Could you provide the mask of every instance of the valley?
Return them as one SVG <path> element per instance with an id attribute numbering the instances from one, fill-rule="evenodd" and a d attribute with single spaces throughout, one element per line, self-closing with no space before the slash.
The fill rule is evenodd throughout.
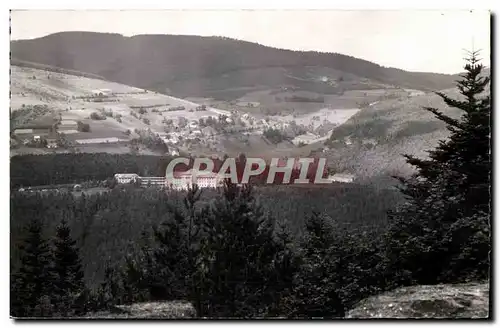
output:
<path id="1" fill-rule="evenodd" d="M 148 66 L 149 80 L 138 71 L 134 82 L 127 77 L 129 67 L 122 67 L 121 73 L 92 69 L 84 64 L 83 58 L 70 65 L 52 62 L 39 46 L 57 39 L 66 42 L 68 34 L 63 33 L 36 40 L 26 40 L 12 43 L 14 57 L 11 63 L 11 111 L 16 118 L 11 121 L 11 155 L 75 152 L 106 152 L 120 154 L 212 156 L 216 157 L 245 155 L 269 159 L 273 157 L 325 156 L 331 168 L 367 179 L 394 173 L 408 174 L 412 171 L 404 163 L 401 153 L 409 153 L 421 156 L 447 134 L 446 128 L 420 107 L 429 105 L 442 109 L 446 107 L 432 91 L 434 86 L 445 87 L 454 76 L 425 73 L 412 73 L 381 67 L 371 63 L 337 54 L 310 56 L 309 61 L 295 57 L 295 53 L 232 40 L 186 38 L 183 51 L 205 43 L 204 51 L 220 53 L 216 45 L 229 49 L 238 44 L 251 52 L 263 52 L 274 55 L 260 62 L 262 67 L 228 61 L 225 68 L 217 66 L 204 73 L 186 67 L 185 73 L 169 67 L 174 74 L 160 84 L 169 83 L 166 89 L 153 82 L 158 71 L 165 70 L 165 65 L 155 72 Z M 47 125 L 47 121 L 57 125 L 57 135 L 47 135 L 48 144 L 44 147 L 29 142 L 19 131 L 33 123 Z M 112 36 L 74 33 L 72 37 L 86 36 L 85 41 L 90 43 L 119 40 Z M 181 50 L 168 46 L 164 50 L 170 57 Z M 120 40 L 122 47 L 139 39 L 125 39 Z M 118 56 L 111 47 L 104 58 Z M 176 63 L 182 66 L 187 63 L 175 56 Z M 36 49 L 41 51 L 35 59 L 31 52 Z M 333 58 L 347 64 L 340 68 Z M 282 58 L 287 64 L 277 64 L 277 58 Z M 384 72 L 377 78 L 373 75 L 374 71 Z M 139 63 L 138 70 L 145 69 L 145 63 Z M 424 87 L 422 79 L 429 81 L 429 87 Z M 80 49 L 72 40 L 68 45 Z M 358 65 L 364 66 L 366 71 L 360 71 Z M 237 53 L 245 59 L 246 53 Z M 131 85 L 121 84 L 130 80 Z M 217 59 L 218 66 L 224 64 Z"/>

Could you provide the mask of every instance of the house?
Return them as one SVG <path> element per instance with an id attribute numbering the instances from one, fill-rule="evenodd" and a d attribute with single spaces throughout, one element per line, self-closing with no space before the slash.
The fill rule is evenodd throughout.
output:
<path id="1" fill-rule="evenodd" d="M 137 174 L 133 173 L 117 173 L 119 174 L 115 174 L 114 177 L 119 184 L 125 184 L 135 182 L 139 180 L 139 176 Z"/>
<path id="2" fill-rule="evenodd" d="M 74 141 L 78 144 L 99 144 L 112 143 L 125 142 L 129 140 L 115 137 L 111 137 L 109 138 L 100 138 L 82 139 L 78 139 Z"/>
<path id="3" fill-rule="evenodd" d="M 353 174 L 343 173 L 338 173 L 329 176 L 328 179 L 333 182 L 350 183 L 352 183 L 353 182 L 355 177 Z"/>
<path id="4" fill-rule="evenodd" d="M 14 130 L 14 134 L 23 137 L 31 137 L 35 135 L 37 136 L 50 137 L 55 137 L 57 133 L 57 123 L 49 120 L 48 118 L 43 121 L 33 122 L 18 127 Z"/>
<path id="5" fill-rule="evenodd" d="M 32 135 L 34 131 L 33 129 L 15 129 L 14 132 L 14 134 L 19 136 L 28 135 Z"/>
<path id="6" fill-rule="evenodd" d="M 77 122 L 73 120 L 61 120 L 58 127 L 58 130 L 63 132 L 69 130 L 77 130 L 78 126 Z"/>
<path id="7" fill-rule="evenodd" d="M 193 179 L 191 170 L 184 172 L 174 172 L 173 175 L 174 179 L 170 179 L 166 176 L 165 183 L 167 188 L 174 190 L 187 190 L 187 189 L 192 187 L 193 181 L 192 182 Z"/>
<path id="8" fill-rule="evenodd" d="M 58 139 L 52 138 L 48 138 L 46 139 L 47 143 L 47 148 L 51 148 L 53 149 L 58 147 L 57 140 Z"/>
<path id="9" fill-rule="evenodd" d="M 222 180 L 217 173 L 212 172 L 204 175 L 195 177 L 194 182 L 201 188 L 216 188 L 221 186 L 223 182 L 223 178 Z"/>
<path id="10" fill-rule="evenodd" d="M 111 90 L 109 89 L 95 89 L 97 90 L 92 90 L 92 95 L 95 96 L 109 96 L 111 94 Z"/>

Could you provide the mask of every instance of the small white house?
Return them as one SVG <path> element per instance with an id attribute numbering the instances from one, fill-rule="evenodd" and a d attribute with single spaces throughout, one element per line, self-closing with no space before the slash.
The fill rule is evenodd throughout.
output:
<path id="1" fill-rule="evenodd" d="M 96 90 L 92 90 L 93 97 L 94 96 L 109 96 L 111 94 L 111 90 L 109 89 L 94 89 Z"/>
<path id="2" fill-rule="evenodd" d="M 138 181 L 139 177 L 138 174 L 132 173 L 123 173 L 121 174 L 115 174 L 114 177 L 119 184 L 125 184 Z"/>
<path id="3" fill-rule="evenodd" d="M 331 181 L 334 182 L 348 183 L 352 183 L 353 182 L 355 177 L 354 176 L 353 174 L 340 173 L 336 173 L 338 174 L 331 175 L 327 178 Z"/>

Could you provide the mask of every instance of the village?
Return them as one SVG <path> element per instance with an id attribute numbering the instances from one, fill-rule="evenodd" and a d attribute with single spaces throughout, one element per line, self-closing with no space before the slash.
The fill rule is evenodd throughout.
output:
<path id="1" fill-rule="evenodd" d="M 108 89 L 93 90 L 92 96 L 82 97 L 82 101 L 94 102 L 99 99 L 102 104 L 108 102 L 113 104 L 90 112 L 88 117 L 77 118 L 83 114 L 82 109 L 72 109 L 65 111 L 59 111 L 18 124 L 14 127 L 11 142 L 21 146 L 33 148 L 44 148 L 56 150 L 81 149 L 91 146 L 98 147 L 102 145 L 109 146 L 113 144 L 128 146 L 130 152 L 138 152 L 142 148 L 159 151 L 167 150 L 170 155 L 178 155 L 182 152 L 188 153 L 196 148 L 201 148 L 207 152 L 220 153 L 225 151 L 221 144 L 224 140 L 233 136 L 240 138 L 253 135 L 264 136 L 273 143 L 289 140 L 296 145 L 303 145 L 323 140 L 328 137 L 328 131 L 324 131 L 319 135 L 314 133 L 320 126 L 314 122 L 315 116 L 310 124 L 297 124 L 293 117 L 287 118 L 268 117 L 260 118 L 235 110 L 207 109 L 207 105 L 200 105 L 189 109 L 184 106 L 166 106 L 169 104 L 155 104 L 144 106 L 130 106 L 128 116 L 120 111 L 113 107 L 115 94 Z M 113 133 L 113 129 L 118 129 L 118 124 L 124 127 L 120 134 Z"/>
<path id="2" fill-rule="evenodd" d="M 288 141 L 287 147 L 297 147 L 326 140 L 334 127 L 343 122 L 359 110 L 333 110 L 326 108 L 318 112 L 301 115 L 267 115 L 258 110 L 259 103 L 249 102 L 228 103 L 221 107 L 208 102 L 198 103 L 123 85 L 39 70 L 15 67 L 14 96 L 11 101 L 11 151 L 16 153 L 16 149 L 24 149 L 24 153 L 60 152 L 74 151 L 93 152 L 107 152 L 134 153 L 178 154 L 182 153 L 222 154 L 226 153 L 225 140 L 235 141 L 237 148 L 250 147 L 249 139 L 259 140 L 264 138 L 270 148 L 283 141 Z M 88 89 L 88 85 L 106 86 L 102 88 Z M 58 87 L 64 83 L 64 89 Z"/>

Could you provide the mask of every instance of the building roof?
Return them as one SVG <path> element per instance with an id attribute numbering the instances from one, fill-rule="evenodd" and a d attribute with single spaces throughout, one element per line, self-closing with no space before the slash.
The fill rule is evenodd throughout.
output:
<path id="1" fill-rule="evenodd" d="M 191 169 L 187 171 L 174 171 L 173 173 L 174 178 L 189 177 L 193 176 L 193 170 Z M 218 174 L 214 172 L 211 172 L 207 173 L 199 174 L 198 173 L 197 178 L 215 178 L 219 175 Z"/>
<path id="2" fill-rule="evenodd" d="M 152 181 L 156 180 L 160 181 L 161 180 L 165 180 L 165 177 L 140 177 L 141 180 L 147 180 Z"/>
<path id="3" fill-rule="evenodd" d="M 108 138 L 100 138 L 82 139 L 78 139 L 74 141 L 78 144 L 80 144 L 107 143 L 115 143 L 123 141 L 128 141 L 125 139 L 123 139 L 115 137 L 112 137 Z"/>
<path id="4" fill-rule="evenodd" d="M 134 173 L 118 173 L 114 175 L 117 178 L 127 178 L 138 177 L 138 174 Z"/>
<path id="5" fill-rule="evenodd" d="M 352 178 L 356 177 L 352 174 L 346 173 L 339 173 L 331 175 L 332 178 Z"/>
<path id="6" fill-rule="evenodd" d="M 60 123 L 60 125 L 77 125 L 77 122 L 73 120 L 61 120 Z"/>
<path id="7" fill-rule="evenodd" d="M 15 129 L 14 133 L 17 134 L 31 134 L 33 133 L 33 129 Z"/>
<path id="8" fill-rule="evenodd" d="M 54 117 L 52 116 L 46 116 L 39 118 L 27 123 L 21 125 L 16 128 L 23 129 L 49 129 L 54 127 L 54 126 L 58 123 L 54 121 Z"/>

